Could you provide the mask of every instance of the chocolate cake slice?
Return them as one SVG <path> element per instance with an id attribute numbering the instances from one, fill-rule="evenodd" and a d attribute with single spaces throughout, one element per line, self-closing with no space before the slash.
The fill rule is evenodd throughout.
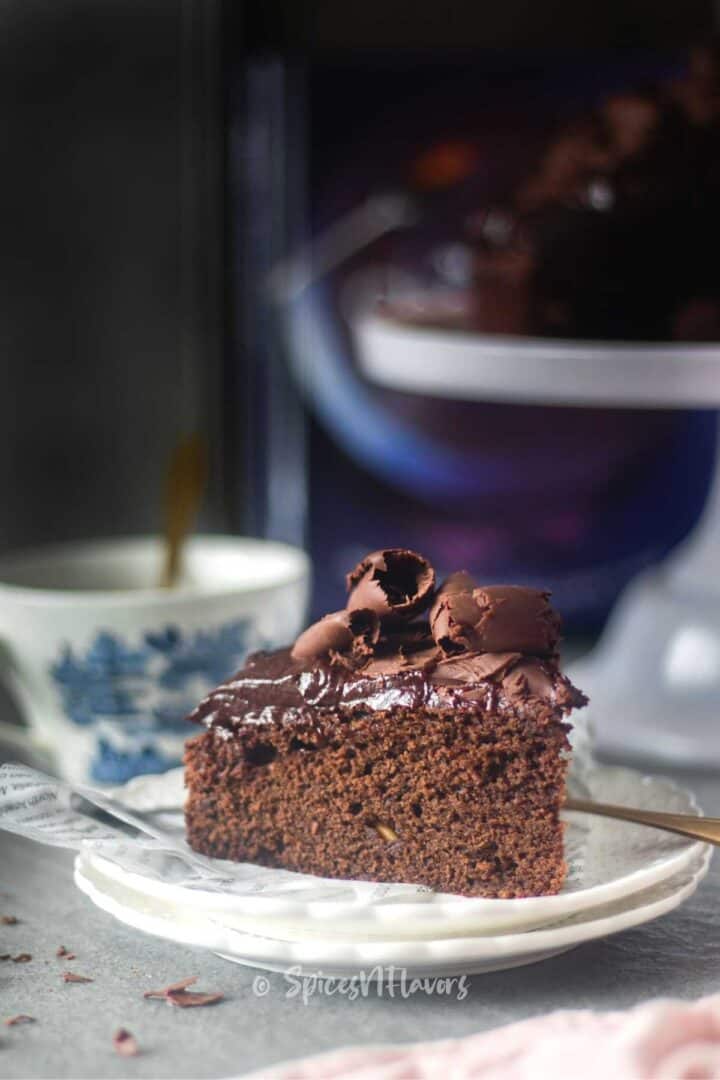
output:
<path id="1" fill-rule="evenodd" d="M 564 797 L 570 710 L 586 701 L 558 669 L 559 620 L 543 591 L 511 586 L 478 587 L 466 573 L 454 574 L 436 592 L 434 572 L 426 560 L 413 552 L 395 549 L 370 554 L 348 577 L 348 606 L 310 626 L 289 649 L 252 655 L 244 669 L 209 695 L 190 717 L 206 729 L 186 744 L 187 836 L 192 849 L 208 855 L 337 878 L 416 883 L 467 896 L 518 897 L 556 893 L 566 873 L 559 811 Z"/>

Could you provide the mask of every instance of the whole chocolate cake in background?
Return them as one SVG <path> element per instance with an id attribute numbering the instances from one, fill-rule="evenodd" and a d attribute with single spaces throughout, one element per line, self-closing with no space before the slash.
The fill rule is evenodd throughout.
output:
<path id="1" fill-rule="evenodd" d="M 207 855 L 337 878 L 414 883 L 457 894 L 496 897 L 534 896 L 558 892 L 566 874 L 559 812 L 564 798 L 570 710 L 586 702 L 558 668 L 559 619 L 542 591 L 512 586 L 477 587 L 466 573 L 454 574 L 437 590 L 434 571 L 422 556 L 399 548 L 369 554 L 348 577 L 347 609 L 327 616 L 304 632 L 290 649 L 252 655 L 243 670 L 210 694 L 190 717 L 206 729 L 186 747 L 187 837 L 192 848 Z"/>
<path id="2" fill-rule="evenodd" d="M 458 241 L 464 245 L 472 269 L 465 293 L 439 305 L 430 294 L 405 301 L 389 301 L 383 308 L 389 316 L 405 321 L 469 329 L 484 333 L 618 341 L 716 341 L 720 335 L 720 276 L 716 254 L 720 230 L 720 43 L 710 40 L 691 49 L 685 73 L 600 96 L 593 107 L 561 126 L 547 140 L 530 167 L 519 172 L 502 193 L 467 215 Z"/>

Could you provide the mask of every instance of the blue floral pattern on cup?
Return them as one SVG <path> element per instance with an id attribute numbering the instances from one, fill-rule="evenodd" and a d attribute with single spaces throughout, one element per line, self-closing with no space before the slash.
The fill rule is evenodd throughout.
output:
<path id="1" fill-rule="evenodd" d="M 102 783 L 120 783 L 139 773 L 160 772 L 180 763 L 183 742 L 188 733 L 186 718 L 203 694 L 237 670 L 250 649 L 264 644 L 252 639 L 252 622 L 240 619 L 217 628 L 185 633 L 177 626 L 167 626 L 158 631 L 146 632 L 139 647 L 127 644 L 118 634 L 107 631 L 98 632 L 86 652 L 80 654 L 67 645 L 49 671 L 59 691 L 65 715 L 77 726 L 98 732 L 90 771 L 93 779 Z"/>

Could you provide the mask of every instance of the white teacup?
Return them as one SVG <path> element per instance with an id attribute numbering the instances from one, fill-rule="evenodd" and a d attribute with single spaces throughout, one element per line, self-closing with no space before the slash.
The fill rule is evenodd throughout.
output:
<path id="1" fill-rule="evenodd" d="M 50 752 L 57 773 L 72 782 L 99 785 L 120 783 L 138 773 L 159 772 L 179 763 L 184 741 L 193 730 L 183 720 L 205 693 L 239 668 L 249 651 L 289 643 L 301 629 L 307 605 L 310 575 L 309 560 L 302 551 L 279 543 L 222 536 L 198 536 L 187 543 L 181 580 L 173 589 L 158 588 L 163 550 L 158 538 L 142 538 L 67 544 L 0 559 L 0 674 L 19 703 L 28 727 L 4 724 L 0 736 Z"/>

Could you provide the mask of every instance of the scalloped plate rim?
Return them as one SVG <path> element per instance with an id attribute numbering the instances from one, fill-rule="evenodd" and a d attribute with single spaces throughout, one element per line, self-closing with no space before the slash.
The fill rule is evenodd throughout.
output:
<path id="1" fill-rule="evenodd" d="M 689 879 L 678 872 L 681 883 L 665 896 L 612 914 L 559 927 L 529 931 L 524 933 L 419 941 L 325 943 L 325 953 L 313 942 L 290 942 L 231 930 L 201 916 L 201 932 L 190 933 L 175 925 L 171 909 L 164 915 L 149 915 L 117 900 L 107 888 L 103 891 L 76 866 L 74 880 L 83 893 L 102 910 L 136 929 L 183 944 L 204 947 L 228 959 L 258 967 L 280 965 L 280 971 L 294 965 L 321 965 L 331 973 L 347 964 L 351 972 L 367 971 L 367 966 L 392 965 L 412 970 L 419 967 L 446 973 L 462 970 L 468 973 L 499 969 L 499 960 L 505 966 L 536 962 L 589 941 L 641 925 L 673 910 L 692 894 L 708 871 L 711 854 L 709 849 L 699 856 Z M 223 933 L 226 939 L 218 943 Z"/>

